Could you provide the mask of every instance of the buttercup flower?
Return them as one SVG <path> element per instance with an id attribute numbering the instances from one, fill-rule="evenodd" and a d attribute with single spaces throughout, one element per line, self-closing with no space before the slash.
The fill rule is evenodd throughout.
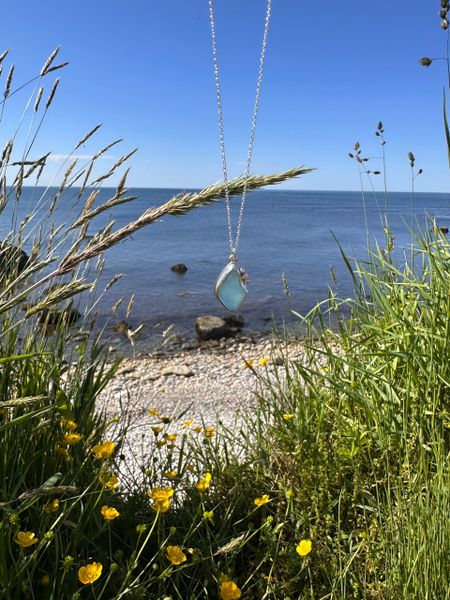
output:
<path id="1" fill-rule="evenodd" d="M 210 482 L 212 478 L 212 477 L 211 473 L 207 472 L 202 479 L 199 480 L 195 485 L 196 489 L 202 492 L 208 490 L 210 486 Z"/>
<path id="2" fill-rule="evenodd" d="M 289 421 L 293 419 L 295 416 L 295 414 L 293 413 L 284 413 L 282 416 L 282 417 L 285 421 Z"/>
<path id="3" fill-rule="evenodd" d="M 24 548 L 30 547 L 38 542 L 38 538 L 36 538 L 34 533 L 30 531 L 19 531 L 16 536 L 15 541 L 18 545 Z"/>
<path id="4" fill-rule="evenodd" d="M 187 557 L 180 546 L 168 546 L 166 551 L 167 559 L 174 565 L 179 565 L 186 561 Z"/>
<path id="5" fill-rule="evenodd" d="M 164 439 L 169 442 L 172 442 L 176 440 L 178 436 L 179 435 L 174 433 L 170 434 L 166 433 L 165 435 L 164 433 Z"/>
<path id="6" fill-rule="evenodd" d="M 194 432 L 199 433 L 201 432 L 203 428 L 201 427 L 203 426 L 197 426 L 193 428 Z"/>
<path id="7" fill-rule="evenodd" d="M 262 366 L 266 365 L 269 360 L 269 358 L 267 357 L 263 357 L 259 360 L 258 365 L 258 366 Z"/>
<path id="8" fill-rule="evenodd" d="M 152 488 L 149 494 L 154 503 L 152 507 L 155 511 L 163 513 L 168 511 L 171 505 L 171 500 L 170 500 L 174 493 L 174 490 L 170 487 L 163 488 Z"/>
<path id="9" fill-rule="evenodd" d="M 64 438 L 65 442 L 70 445 L 75 445 L 80 442 L 83 436 L 81 434 L 73 433 L 65 433 Z"/>
<path id="10" fill-rule="evenodd" d="M 312 541 L 310 540 L 301 540 L 297 547 L 296 546 L 296 551 L 301 557 L 305 556 L 309 554 L 312 548 Z"/>
<path id="11" fill-rule="evenodd" d="M 214 516 L 214 512 L 212 511 L 204 511 L 203 514 L 203 518 L 207 521 L 213 522 Z"/>
<path id="12" fill-rule="evenodd" d="M 159 435 L 163 429 L 162 427 L 158 426 L 152 426 L 151 428 L 155 436 Z"/>
<path id="13" fill-rule="evenodd" d="M 223 600 L 238 600 L 241 596 L 241 591 L 235 582 L 231 581 L 223 581 L 220 586 L 220 598 Z"/>
<path id="14" fill-rule="evenodd" d="M 184 428 L 188 427 L 194 423 L 193 419 L 189 419 L 191 420 L 186 420 L 182 425 L 183 429 Z"/>
<path id="15" fill-rule="evenodd" d="M 114 474 L 110 475 L 106 473 L 106 474 L 101 475 L 99 479 L 105 489 L 117 489 L 119 485 L 117 475 Z"/>
<path id="16" fill-rule="evenodd" d="M 166 441 L 162 440 L 158 440 L 157 442 L 156 440 L 156 445 L 158 448 L 162 448 L 165 444 L 166 446 Z"/>
<path id="17" fill-rule="evenodd" d="M 101 513 L 105 520 L 107 521 L 111 521 L 119 517 L 120 515 L 119 510 L 118 512 L 115 508 L 104 505 L 101 509 Z"/>
<path id="18" fill-rule="evenodd" d="M 116 446 L 111 440 L 107 440 L 99 445 L 94 446 L 91 450 L 94 454 L 97 459 L 105 459 L 110 458 L 116 447 Z"/>
<path id="19" fill-rule="evenodd" d="M 61 455 L 62 456 L 67 457 L 69 454 L 66 448 L 58 445 L 55 450 L 57 454 Z"/>
<path id="20" fill-rule="evenodd" d="M 172 471 L 165 472 L 164 475 L 166 478 L 171 479 L 175 479 L 177 476 L 177 471 L 175 470 L 170 470 Z"/>
<path id="21" fill-rule="evenodd" d="M 78 426 L 77 423 L 72 420 L 64 418 L 63 417 L 60 421 L 61 426 L 65 429 L 68 430 L 73 430 L 77 429 Z"/>
<path id="22" fill-rule="evenodd" d="M 156 409 L 152 408 L 153 409 L 149 409 L 149 414 L 152 416 L 159 417 L 160 415 L 160 414 Z"/>
<path id="23" fill-rule="evenodd" d="M 216 429 L 217 428 L 210 426 L 212 427 L 205 427 L 204 430 L 204 435 L 206 439 L 210 439 L 214 436 Z"/>
<path id="24" fill-rule="evenodd" d="M 59 499 L 55 499 L 51 502 L 46 503 L 43 507 L 43 511 L 48 514 L 53 512 L 57 512 L 59 508 L 60 504 L 60 503 Z"/>
<path id="25" fill-rule="evenodd" d="M 244 368 L 253 368 L 254 364 L 254 361 L 252 360 L 246 360 L 244 364 Z"/>
<path id="26" fill-rule="evenodd" d="M 50 579 L 49 575 L 46 574 L 41 578 L 39 582 L 41 586 L 46 587 L 50 584 Z"/>
<path id="27" fill-rule="evenodd" d="M 103 567 L 102 563 L 93 562 L 79 568 L 78 573 L 78 578 L 81 583 L 86 585 L 89 584 L 93 584 L 101 575 Z"/>
<path id="28" fill-rule="evenodd" d="M 269 502 L 269 495 L 265 494 L 263 496 L 255 498 L 254 503 L 257 507 L 263 506 L 265 504 Z"/>

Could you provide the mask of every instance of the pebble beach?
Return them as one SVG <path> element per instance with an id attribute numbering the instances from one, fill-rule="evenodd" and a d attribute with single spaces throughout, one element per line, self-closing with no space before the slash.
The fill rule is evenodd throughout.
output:
<path id="1" fill-rule="evenodd" d="M 189 420 L 208 426 L 216 426 L 218 421 L 229 428 L 256 404 L 257 394 L 263 391 L 263 380 L 268 376 L 282 375 L 284 371 L 284 356 L 290 359 L 302 359 L 302 341 L 279 342 L 274 337 L 256 335 L 240 335 L 235 338 L 188 344 L 176 344 L 170 348 L 162 347 L 148 354 L 134 359 L 130 358 L 124 360 L 115 377 L 100 396 L 98 406 L 100 410 L 105 410 L 109 419 L 118 418 L 121 423 L 125 417 L 128 423 L 128 433 L 124 453 L 128 458 L 132 456 L 138 461 L 144 459 L 150 452 L 154 438 L 151 428 L 156 419 L 148 411 L 153 410 L 174 420 L 170 430 L 176 431 L 184 420 Z M 175 421 L 182 413 L 182 420 Z"/>

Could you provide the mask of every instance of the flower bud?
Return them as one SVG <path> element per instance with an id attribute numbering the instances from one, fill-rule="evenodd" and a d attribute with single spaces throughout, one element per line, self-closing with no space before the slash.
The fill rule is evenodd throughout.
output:
<path id="1" fill-rule="evenodd" d="M 427 57 L 424 57 L 419 60 L 419 64 L 424 67 L 429 67 L 432 63 L 432 59 Z"/>

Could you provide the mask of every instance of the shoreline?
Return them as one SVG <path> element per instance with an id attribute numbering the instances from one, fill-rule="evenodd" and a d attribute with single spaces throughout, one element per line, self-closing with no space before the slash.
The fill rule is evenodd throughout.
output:
<path id="1" fill-rule="evenodd" d="M 241 335 L 234 338 L 192 345 L 183 344 L 157 350 L 144 356 L 125 358 L 116 375 L 101 394 L 97 402 L 98 410 L 105 410 L 108 419 L 117 419 L 118 428 L 128 422 L 128 432 L 123 450 L 129 475 L 136 476 L 136 468 L 146 460 L 155 448 L 155 436 L 151 427 L 161 423 L 160 419 L 148 413 L 151 409 L 170 419 L 169 432 L 178 434 L 192 432 L 195 426 L 215 427 L 219 422 L 226 427 L 232 427 L 242 419 L 247 411 L 255 408 L 260 376 L 269 377 L 271 372 L 284 372 L 286 355 L 290 359 L 302 359 L 303 349 L 301 340 L 287 340 L 281 342 L 272 336 L 255 337 Z M 191 427 L 183 429 L 182 422 L 193 420 Z"/>

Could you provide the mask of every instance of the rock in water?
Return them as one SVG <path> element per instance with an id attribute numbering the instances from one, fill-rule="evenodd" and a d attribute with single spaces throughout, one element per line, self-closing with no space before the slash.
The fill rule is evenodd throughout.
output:
<path id="1" fill-rule="evenodd" d="M 171 270 L 176 273 L 178 274 L 182 274 L 186 273 L 187 269 L 187 266 L 183 263 L 178 263 L 172 266 L 171 265 Z"/>
<path id="2" fill-rule="evenodd" d="M 62 325 L 74 325 L 77 323 L 81 316 L 80 312 L 76 308 L 68 307 L 69 308 L 59 309 L 54 308 L 48 309 L 43 309 L 40 314 L 39 319 L 39 323 L 42 325 L 50 326 L 54 327 Z"/>
<path id="3" fill-rule="evenodd" d="M 196 332 L 200 341 L 215 340 L 226 337 L 232 336 L 234 332 L 232 328 L 221 318 L 216 316 L 204 315 L 206 316 L 201 316 L 196 319 Z"/>
<path id="4" fill-rule="evenodd" d="M 234 328 L 238 329 L 242 329 L 244 326 L 244 318 L 240 315 L 228 315 L 222 318 L 224 319 L 224 320 L 228 326 Z"/>
<path id="5" fill-rule="evenodd" d="M 18 247 L 4 242 L 0 242 L 0 277 L 15 272 L 19 274 L 25 270 L 29 264 L 30 258 L 25 251 Z"/>

